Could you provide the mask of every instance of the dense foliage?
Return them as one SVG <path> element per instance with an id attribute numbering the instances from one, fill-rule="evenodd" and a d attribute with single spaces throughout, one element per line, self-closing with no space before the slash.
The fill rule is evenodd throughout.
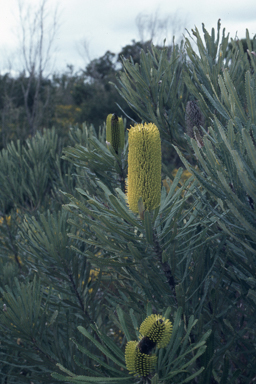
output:
<path id="1" fill-rule="evenodd" d="M 158 48 L 153 46 L 147 51 L 141 50 L 139 61 L 123 57 L 122 68 L 113 82 L 112 52 L 88 65 L 85 75 L 95 79 L 90 82 L 81 81 L 72 73 L 56 80 L 56 95 L 67 98 L 73 123 L 81 123 L 69 129 L 69 136 L 62 136 L 57 129 L 46 129 L 25 140 L 9 143 L 1 150 L 0 158 L 0 384 L 27 383 L 140 383 L 251 384 L 255 381 L 256 345 L 255 333 L 256 319 L 256 218 L 255 210 L 256 192 L 256 56 L 256 38 L 251 39 L 247 30 L 246 45 L 220 33 L 220 21 L 216 31 L 207 32 L 203 24 L 203 39 L 197 29 L 192 31 L 197 44 L 194 50 L 189 37 L 178 46 Z M 147 139 L 129 140 L 131 129 L 125 130 L 125 143 L 114 148 L 106 140 L 106 124 L 97 127 L 80 122 L 76 102 L 83 111 L 90 107 L 93 96 L 88 96 L 93 89 L 98 97 L 109 88 L 116 91 L 128 105 L 140 129 L 149 126 L 160 134 L 163 151 L 161 177 L 160 204 L 147 209 L 144 196 L 137 196 L 137 207 L 130 209 L 127 199 L 127 176 L 134 178 L 133 168 L 128 165 L 136 162 L 136 177 L 141 180 L 141 173 L 152 169 L 149 159 L 156 158 L 156 147 Z M 105 113 L 105 120 L 110 113 L 120 115 L 103 97 L 94 104 Z M 128 160 L 136 144 L 141 152 L 141 170 L 135 159 Z M 185 166 L 174 170 L 175 162 L 174 151 Z M 152 183 L 159 178 L 160 166 L 151 175 Z M 7 76 L 8 84 L 18 84 Z M 131 125 L 124 118 L 124 127 Z M 173 156 L 168 158 L 168 147 Z M 112 89 L 109 80 L 116 86 Z"/>

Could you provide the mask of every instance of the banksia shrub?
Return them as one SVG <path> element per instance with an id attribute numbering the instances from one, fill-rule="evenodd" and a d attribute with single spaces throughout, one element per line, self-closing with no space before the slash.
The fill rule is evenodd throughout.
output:
<path id="1" fill-rule="evenodd" d="M 115 114 L 110 114 L 107 116 L 106 127 L 106 141 L 111 144 L 114 150 L 118 153 L 118 149 L 123 149 L 124 145 L 124 126 L 122 118 L 119 117 Z"/>
<path id="2" fill-rule="evenodd" d="M 149 355 L 140 351 L 140 345 L 141 344 L 136 341 L 129 341 L 126 346 L 125 352 L 125 356 L 126 366 L 128 370 L 131 374 L 142 376 L 144 377 L 148 375 L 155 368 L 157 361 L 157 356 L 155 355 Z"/>
<path id="3" fill-rule="evenodd" d="M 155 208 L 160 204 L 161 190 L 161 143 L 159 131 L 155 124 L 149 123 L 143 124 L 139 124 L 130 128 L 128 135 L 129 148 L 128 157 L 128 172 L 127 193 L 128 203 L 130 208 L 133 212 L 138 213 L 138 201 L 141 196 L 146 210 L 151 210 Z"/>

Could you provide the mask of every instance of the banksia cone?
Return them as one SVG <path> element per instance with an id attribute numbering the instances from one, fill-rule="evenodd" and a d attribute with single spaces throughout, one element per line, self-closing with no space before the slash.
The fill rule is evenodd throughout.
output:
<path id="1" fill-rule="evenodd" d="M 201 126 L 204 127 L 205 123 L 205 119 L 196 101 L 188 101 L 186 107 L 185 119 L 186 125 L 186 131 L 189 137 L 196 139 L 196 140 L 202 147 L 203 143 L 202 139 L 203 133 L 201 127 Z M 197 127 L 196 134 L 194 134 L 194 127 Z"/>
<path id="2" fill-rule="evenodd" d="M 130 128 L 128 136 L 129 145 L 128 162 L 128 172 L 127 195 L 129 207 L 133 212 L 138 213 L 138 201 L 141 196 L 145 209 L 150 210 L 154 209 L 160 204 L 161 192 L 161 142 L 158 128 L 152 123 L 140 124 Z"/>
<path id="3" fill-rule="evenodd" d="M 123 149 L 124 145 L 124 126 L 122 118 L 120 118 L 115 114 L 110 114 L 107 116 L 106 127 L 106 141 L 111 144 L 116 153 L 118 153 L 118 148 Z"/>
<path id="4" fill-rule="evenodd" d="M 142 339 L 146 338 L 159 348 L 163 348 L 166 347 L 170 340 L 171 335 L 172 331 L 172 323 L 167 319 L 159 315 L 152 314 L 152 315 L 146 318 L 142 323 L 139 330 L 140 334 L 144 337 Z"/>
<path id="5" fill-rule="evenodd" d="M 129 341 L 126 346 L 125 352 L 125 356 L 126 366 L 130 373 L 133 374 L 145 377 L 146 376 L 155 368 L 157 361 L 157 356 L 155 355 L 149 355 L 141 352 L 140 350 L 139 343 L 135 341 Z"/>
<path id="6" fill-rule="evenodd" d="M 126 366 L 131 374 L 137 374 L 144 377 L 148 375 L 155 368 L 157 361 L 157 356 L 151 353 L 154 347 L 163 348 L 169 343 L 172 331 L 172 323 L 167 319 L 159 315 L 155 315 L 153 314 L 145 319 L 142 323 L 139 330 L 141 335 L 141 339 L 139 342 L 135 341 L 129 341 L 126 346 L 125 352 L 125 356 Z"/>

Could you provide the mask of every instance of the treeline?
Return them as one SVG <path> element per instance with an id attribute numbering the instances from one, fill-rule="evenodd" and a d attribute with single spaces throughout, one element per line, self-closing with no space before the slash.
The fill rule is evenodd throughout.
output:
<path id="1" fill-rule="evenodd" d="M 59 134 L 65 137 L 70 126 L 76 124 L 80 126 L 84 121 L 93 124 L 96 130 L 102 125 L 109 113 L 125 114 L 136 120 L 136 114 L 130 109 L 111 83 L 117 84 L 116 76 L 122 68 L 122 58 L 131 59 L 135 62 L 139 62 L 140 52 L 142 48 L 146 51 L 150 48 L 150 41 L 142 43 L 134 40 L 126 46 L 117 55 L 108 50 L 102 57 L 92 60 L 83 70 L 75 71 L 73 65 L 68 65 L 64 73 L 55 73 L 49 78 L 38 79 L 39 74 L 27 76 L 24 72 L 15 77 L 8 73 L 0 75 L 0 148 L 5 147 L 12 140 L 19 139 L 23 142 L 26 138 L 32 136 L 38 131 L 42 132 L 43 128 L 50 128 L 54 126 Z M 128 125 L 132 122 L 127 119 Z M 120 110 L 119 105 L 124 112 Z"/>
<path id="2" fill-rule="evenodd" d="M 34 136 L 36 132 L 41 132 L 45 129 L 54 127 L 58 135 L 64 139 L 64 144 L 68 144 L 68 134 L 70 126 L 77 126 L 81 128 L 83 123 L 92 124 L 97 132 L 99 128 L 105 121 L 108 114 L 113 112 L 126 118 L 126 126 L 128 127 L 135 122 L 139 122 L 138 115 L 134 109 L 130 107 L 117 90 L 121 73 L 124 71 L 123 60 L 131 60 L 135 64 L 139 65 L 142 50 L 151 51 L 151 39 L 145 42 L 132 40 L 131 44 L 125 45 L 118 54 L 108 51 L 101 57 L 90 61 L 85 68 L 78 71 L 74 71 L 74 66 L 70 64 L 63 73 L 54 73 L 49 79 L 32 71 L 28 76 L 24 71 L 15 77 L 8 73 L 0 75 L 0 149 L 5 148 L 7 144 L 18 139 L 23 143 L 28 138 Z M 179 63 L 175 78 L 182 86 L 181 94 L 182 98 L 179 102 L 181 106 L 179 110 L 178 123 L 182 133 L 186 130 L 185 112 L 190 93 L 184 82 L 179 80 L 183 75 L 184 68 L 186 68 L 190 61 L 182 45 L 167 46 L 167 54 L 169 59 L 174 48 L 179 51 L 178 59 Z M 176 152 L 167 140 L 162 142 L 162 157 L 165 164 L 173 164 L 174 169 L 182 165 Z M 248 46 L 245 38 L 235 41 L 242 51 L 247 52 Z M 227 52 L 232 51 L 234 45 L 228 43 Z"/>

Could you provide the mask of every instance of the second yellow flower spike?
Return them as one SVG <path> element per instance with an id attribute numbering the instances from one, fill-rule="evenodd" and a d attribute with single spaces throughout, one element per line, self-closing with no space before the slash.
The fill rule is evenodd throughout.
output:
<path id="1" fill-rule="evenodd" d="M 122 118 L 119 117 L 115 114 L 110 114 L 107 116 L 106 127 L 106 141 L 111 144 L 114 150 L 118 153 L 118 149 L 123 149 L 124 145 L 124 124 Z"/>

